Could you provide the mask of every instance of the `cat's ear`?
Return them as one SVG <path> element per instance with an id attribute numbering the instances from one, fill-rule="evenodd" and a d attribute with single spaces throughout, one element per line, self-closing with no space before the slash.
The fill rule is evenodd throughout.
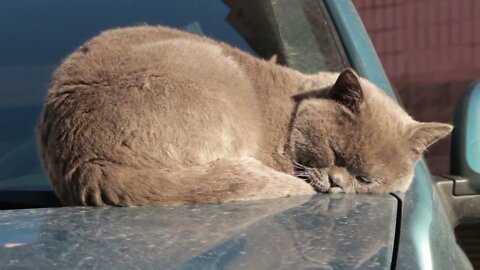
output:
<path id="1" fill-rule="evenodd" d="M 337 101 L 345 106 L 353 112 L 358 112 L 364 97 L 362 88 L 358 77 L 352 69 L 346 69 L 338 76 L 337 80 L 328 93 L 328 97 Z"/>
<path id="2" fill-rule="evenodd" d="M 411 130 L 409 138 L 411 149 L 416 156 L 420 156 L 428 147 L 440 139 L 450 134 L 454 126 L 448 124 L 432 122 L 430 123 L 419 123 L 415 124 Z"/>

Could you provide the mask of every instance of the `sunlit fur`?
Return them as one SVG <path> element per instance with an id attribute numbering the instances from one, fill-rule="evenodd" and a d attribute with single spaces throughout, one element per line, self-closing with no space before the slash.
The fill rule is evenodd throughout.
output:
<path id="1" fill-rule="evenodd" d="M 339 73 L 323 73 L 308 75 L 254 57 L 220 42 L 164 27 L 140 26 L 106 31 L 87 42 L 66 58 L 55 72 L 37 130 L 40 153 L 56 194 L 65 205 L 130 205 L 220 202 L 268 198 L 316 193 L 313 187 L 324 184 L 323 192 L 383 192 L 407 189 L 412 177 L 413 165 L 427 146 L 448 133 L 452 127 L 446 125 L 427 133 L 414 130 L 418 125 L 397 105 L 366 80 L 361 80 L 364 97 L 359 112 L 352 112 L 339 101 L 328 97 L 328 91 L 339 77 Z M 361 186 L 349 177 L 336 177 L 341 174 L 355 177 L 360 171 L 382 179 L 367 187 Z M 322 170 L 327 177 L 319 180 L 308 173 L 308 181 L 292 176 L 295 166 L 307 168 L 303 173 Z M 338 153 L 346 164 L 336 164 L 332 148 Z"/>
<path id="2" fill-rule="evenodd" d="M 344 72 L 356 77 L 358 81 L 358 89 L 363 92 L 363 99 L 358 101 L 358 111 L 354 112 L 342 104 L 327 98 L 309 99 L 302 101 L 298 109 L 297 116 L 292 129 L 291 148 L 301 176 L 306 178 L 316 186 L 317 190 L 324 192 L 381 192 L 404 191 L 408 188 L 413 176 L 414 166 L 426 147 L 450 133 L 452 128 L 449 124 L 433 123 L 419 123 L 415 121 L 400 107 L 391 99 L 373 84 L 364 79 L 358 77 L 352 72 Z M 317 90 L 321 96 L 328 88 Z M 357 176 L 361 177 L 358 181 Z"/>

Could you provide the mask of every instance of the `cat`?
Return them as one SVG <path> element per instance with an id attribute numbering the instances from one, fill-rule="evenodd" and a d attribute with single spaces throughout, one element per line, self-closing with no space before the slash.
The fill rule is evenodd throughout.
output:
<path id="1" fill-rule="evenodd" d="M 398 105 L 373 84 L 349 69 L 340 73 L 326 72 L 310 75 L 258 58 L 218 41 L 162 26 L 136 26 L 108 30 L 88 41 L 67 57 L 54 73 L 37 129 L 39 151 L 55 192 L 64 205 L 106 205 L 127 206 L 157 204 L 211 203 L 335 192 L 382 192 L 405 191 L 412 180 L 414 167 L 426 148 L 452 131 L 450 124 L 416 122 Z"/>

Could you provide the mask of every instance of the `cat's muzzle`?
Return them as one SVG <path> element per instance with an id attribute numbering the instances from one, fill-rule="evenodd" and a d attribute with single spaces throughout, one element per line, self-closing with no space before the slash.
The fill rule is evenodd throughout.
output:
<path id="1" fill-rule="evenodd" d="M 320 169 L 307 168 L 303 169 L 295 169 L 293 175 L 303 180 L 314 188 L 316 192 L 323 193 L 335 193 L 342 192 L 342 188 L 338 185 L 328 173 L 326 169 Z"/>

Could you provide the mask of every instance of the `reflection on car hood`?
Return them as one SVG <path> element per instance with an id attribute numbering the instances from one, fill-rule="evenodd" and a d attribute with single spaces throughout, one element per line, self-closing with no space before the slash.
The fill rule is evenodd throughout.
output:
<path id="1" fill-rule="evenodd" d="M 119 268 L 160 269 L 292 269 L 320 267 L 327 269 L 391 269 L 397 202 L 392 195 L 365 195 L 353 194 L 331 195 L 321 194 L 310 197 L 295 197 L 256 201 L 182 206 L 157 206 L 122 208 L 98 208 L 78 207 L 0 211 L 0 268 L 18 268 L 34 266 L 43 269 L 60 268 L 64 269 L 83 268 L 115 269 Z"/>

